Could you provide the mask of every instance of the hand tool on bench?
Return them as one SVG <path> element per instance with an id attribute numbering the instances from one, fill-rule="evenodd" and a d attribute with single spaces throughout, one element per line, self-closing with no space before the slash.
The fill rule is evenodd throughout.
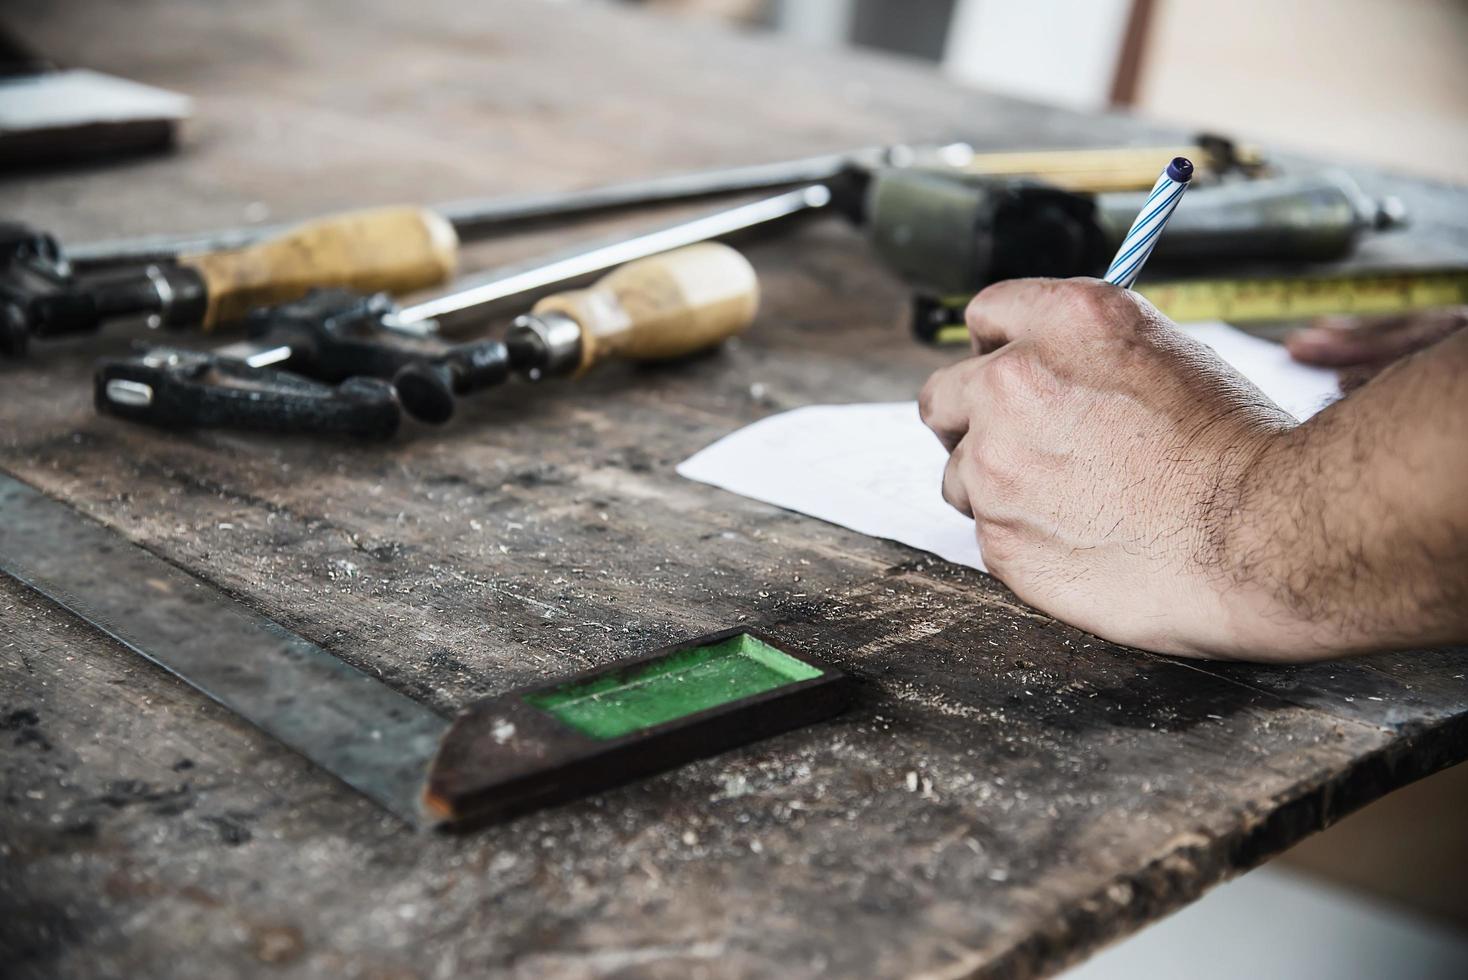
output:
<path id="1" fill-rule="evenodd" d="M 964 143 L 877 146 L 780 162 L 676 174 L 564 192 L 488 198 L 444 203 L 429 208 L 453 226 L 462 241 L 471 241 L 549 223 L 564 223 L 633 208 L 682 203 L 735 194 L 775 190 L 836 180 L 848 173 L 897 168 L 1003 178 L 1028 177 L 1076 192 L 1143 190 L 1151 184 L 1154 160 L 1181 153 L 1199 163 L 1199 183 L 1225 176 L 1255 176 L 1266 170 L 1258 151 L 1213 134 L 1199 134 L 1190 145 L 1001 151 L 978 151 Z M 280 226 L 256 226 L 193 234 L 153 236 L 76 245 L 69 249 L 70 260 L 78 269 L 91 270 L 129 264 L 164 263 L 185 255 L 241 248 L 286 230 Z"/>
<path id="2" fill-rule="evenodd" d="M 873 175 L 863 195 L 862 220 L 878 258 L 919 293 L 928 296 L 970 296 L 994 281 L 1023 276 L 1101 275 L 1146 198 L 1138 194 L 1073 195 L 1023 182 L 996 182 L 890 169 Z M 1153 268 L 1200 267 L 1214 272 L 1222 264 L 1270 262 L 1292 264 L 1335 261 L 1349 256 L 1365 236 L 1405 225 L 1405 210 L 1396 198 L 1372 199 L 1345 173 L 1328 172 L 1196 188 L 1169 223 L 1168 232 L 1153 257 Z"/>
<path id="3" fill-rule="evenodd" d="M 78 276 L 66 251 L 53 238 L 22 225 L 0 225 L 0 355 L 21 356 L 31 340 L 91 333 L 110 321 L 147 316 L 150 325 L 171 328 L 197 327 L 205 330 L 238 319 L 257 306 L 297 299 L 312 288 L 336 286 L 368 291 L 405 292 L 439 285 L 455 272 L 458 239 L 451 225 L 437 214 L 422 208 L 394 207 L 343 214 L 302 224 L 273 237 L 235 250 L 202 252 L 128 271 L 90 277 Z"/>
<path id="4" fill-rule="evenodd" d="M 1228 278 L 1181 278 L 1145 282 L 1134 288 L 1169 318 L 1180 323 L 1220 320 L 1237 324 L 1306 320 L 1326 315 L 1369 316 L 1394 315 L 1468 305 L 1468 268 L 1369 269 Z M 940 297 L 914 296 L 913 327 L 919 339 L 930 343 L 967 345 L 970 340 L 963 313 L 973 295 L 965 293 Z"/>
<path id="5" fill-rule="evenodd" d="M 1204 133 L 1186 145 L 1002 151 L 977 151 L 963 143 L 943 147 L 935 154 L 938 164 L 917 161 L 915 169 L 994 178 L 1028 178 L 1050 186 L 1079 193 L 1097 193 L 1146 190 L 1155 178 L 1156 160 L 1181 155 L 1195 161 L 1203 184 L 1224 176 L 1257 177 L 1268 170 L 1257 149 L 1237 146 L 1226 137 Z"/>
<path id="6" fill-rule="evenodd" d="M 740 629 L 701 637 L 575 675 L 475 702 L 450 720 L 249 608 L 212 585 L 8 475 L 0 474 L 0 569 L 238 715 L 415 827 L 457 826 L 510 817 L 534 808 L 575 798 L 830 717 L 844 708 L 851 690 L 848 676 L 757 631 Z"/>
<path id="7" fill-rule="evenodd" d="M 158 346 L 132 358 L 102 361 L 94 376 L 94 404 L 99 412 L 135 421 L 176 429 L 228 428 L 284 433 L 312 433 L 375 440 L 388 439 L 400 429 L 402 412 L 396 391 L 388 380 L 358 376 L 335 383 L 321 382 L 289 371 L 252 367 L 244 362 L 206 352 Z"/>
<path id="8" fill-rule="evenodd" d="M 1399 200 L 1368 197 L 1345 173 L 1327 172 L 1316 175 L 1273 178 L 1195 190 L 1171 221 L 1153 260 L 1158 270 L 1136 288 L 1177 321 L 1223 319 L 1242 323 L 1338 314 L 1384 314 L 1460 305 L 1468 301 L 1468 269 L 1411 269 L 1335 270 L 1320 266 L 1350 257 L 1366 236 L 1404 226 L 1407 217 Z M 1099 275 L 1107 258 L 1124 237 L 1131 214 L 1143 204 L 1139 194 L 1104 194 L 1091 199 L 908 172 L 884 171 L 875 175 L 864 197 L 868 231 L 878 255 L 914 289 L 912 329 L 921 340 L 938 343 L 968 343 L 962 312 L 973 295 L 991 282 L 1020 275 Z M 1218 277 L 1219 268 L 1237 270 L 1237 276 Z M 1299 271 L 1281 276 L 1282 265 Z M 1024 231 L 1006 238 L 1005 228 Z"/>
<path id="9" fill-rule="evenodd" d="M 318 291 L 294 303 L 258 311 L 249 318 L 252 340 L 201 353 L 159 347 L 134 357 L 102 361 L 95 376 L 95 399 L 100 412 L 167 427 L 229 427 L 387 437 L 397 429 L 396 402 L 386 381 L 402 377 L 405 407 L 421 420 L 441 422 L 451 415 L 454 396 L 503 382 L 514 372 L 533 378 L 583 370 L 607 356 L 654 360 L 678 357 L 709 347 L 749 325 L 757 299 L 757 285 L 750 265 L 731 248 L 708 246 L 677 254 L 676 249 L 828 207 L 833 195 L 824 185 L 814 185 L 628 238 L 612 240 L 472 279 L 448 294 L 402 308 L 383 295 L 367 296 L 343 290 Z M 602 307 L 582 311 L 575 330 L 560 316 L 541 338 L 527 322 L 512 349 L 497 338 L 451 346 L 420 328 L 442 317 L 484 316 L 555 286 L 580 282 L 591 274 L 620 266 L 601 293 Z M 631 283 L 639 295 L 623 296 L 619 283 Z M 354 378 L 350 393 L 337 383 Z"/>
<path id="10" fill-rule="evenodd" d="M 534 380 L 558 376 L 581 376 L 601 361 L 620 359 L 642 362 L 674 360 L 714 347 L 751 325 L 758 308 L 758 282 L 754 269 L 738 252 L 720 243 L 706 242 L 623 265 L 588 288 L 554 294 L 539 301 L 530 313 L 517 318 L 503 343 L 494 339 L 453 346 L 437 358 L 412 362 L 394 374 L 393 384 L 406 411 L 420 420 L 439 424 L 451 418 L 456 398 L 501 384 L 512 373 Z"/>

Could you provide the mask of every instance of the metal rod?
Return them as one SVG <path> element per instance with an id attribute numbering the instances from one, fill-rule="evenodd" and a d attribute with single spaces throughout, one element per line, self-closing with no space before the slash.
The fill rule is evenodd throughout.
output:
<path id="1" fill-rule="evenodd" d="M 782 162 L 656 177 L 566 193 L 556 192 L 499 199 L 461 201 L 435 206 L 434 210 L 449 220 L 464 240 L 479 240 L 512 228 L 650 205 L 667 204 L 823 182 L 832 179 L 848 165 L 858 161 L 874 164 L 885 154 L 879 147 Z"/>
<path id="2" fill-rule="evenodd" d="M 623 238 L 529 266 L 497 270 L 469 282 L 454 292 L 402 308 L 392 317 L 389 325 L 399 330 L 446 315 L 484 307 L 501 300 L 561 284 L 632 261 L 827 206 L 833 197 L 827 186 L 816 184 L 735 208 L 723 210 L 630 238 Z"/>
<path id="3" fill-rule="evenodd" d="M 826 181 L 850 164 L 877 165 L 904 148 L 873 148 L 787 161 L 671 175 L 564 192 L 472 199 L 436 205 L 430 208 L 450 221 L 462 240 L 473 241 L 538 224 L 593 216 L 633 207 L 662 204 Z M 93 271 L 110 266 L 172 261 L 181 256 L 240 248 L 288 230 L 292 225 L 275 224 L 188 234 L 162 235 L 110 240 L 67 247 L 67 258 L 80 270 Z"/>

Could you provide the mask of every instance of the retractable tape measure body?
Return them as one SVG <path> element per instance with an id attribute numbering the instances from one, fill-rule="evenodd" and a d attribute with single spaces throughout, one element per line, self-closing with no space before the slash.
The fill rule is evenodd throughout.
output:
<path id="1" fill-rule="evenodd" d="M 1179 280 L 1139 284 L 1135 289 L 1167 316 L 1180 323 L 1213 320 L 1241 323 L 1306 319 L 1328 315 L 1389 315 L 1468 304 L 1468 268 L 1418 270 L 1272 278 Z M 932 297 L 915 297 L 914 330 L 923 341 L 940 344 L 961 344 L 969 342 L 963 314 L 970 296 Z"/>

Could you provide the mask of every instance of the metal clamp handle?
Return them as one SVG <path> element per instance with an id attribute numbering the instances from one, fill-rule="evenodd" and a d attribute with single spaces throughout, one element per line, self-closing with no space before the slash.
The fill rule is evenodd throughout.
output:
<path id="1" fill-rule="evenodd" d="M 95 402 L 99 412 L 167 428 L 234 428 L 280 432 L 303 432 L 385 440 L 396 432 L 402 413 L 393 387 L 383 379 L 353 378 L 333 386 L 285 372 L 191 351 L 157 347 L 143 356 L 101 362 L 95 374 Z"/>

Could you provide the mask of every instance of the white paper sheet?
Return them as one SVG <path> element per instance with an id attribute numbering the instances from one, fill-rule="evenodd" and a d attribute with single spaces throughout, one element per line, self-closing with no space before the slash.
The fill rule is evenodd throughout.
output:
<path id="1" fill-rule="evenodd" d="M 962 565 L 984 569 L 970 521 L 952 509 L 941 497 L 941 479 L 948 455 L 919 418 L 915 402 L 808 406 L 766 418 L 719 440 L 682 463 L 676 470 L 682 476 L 871 535 L 895 540 Z M 1282 407 L 1303 421 L 1338 395 L 1335 373 L 1295 364 L 1281 346 L 1261 340 L 1220 322 L 1188 325 L 1188 332 L 1208 345 Z"/>

